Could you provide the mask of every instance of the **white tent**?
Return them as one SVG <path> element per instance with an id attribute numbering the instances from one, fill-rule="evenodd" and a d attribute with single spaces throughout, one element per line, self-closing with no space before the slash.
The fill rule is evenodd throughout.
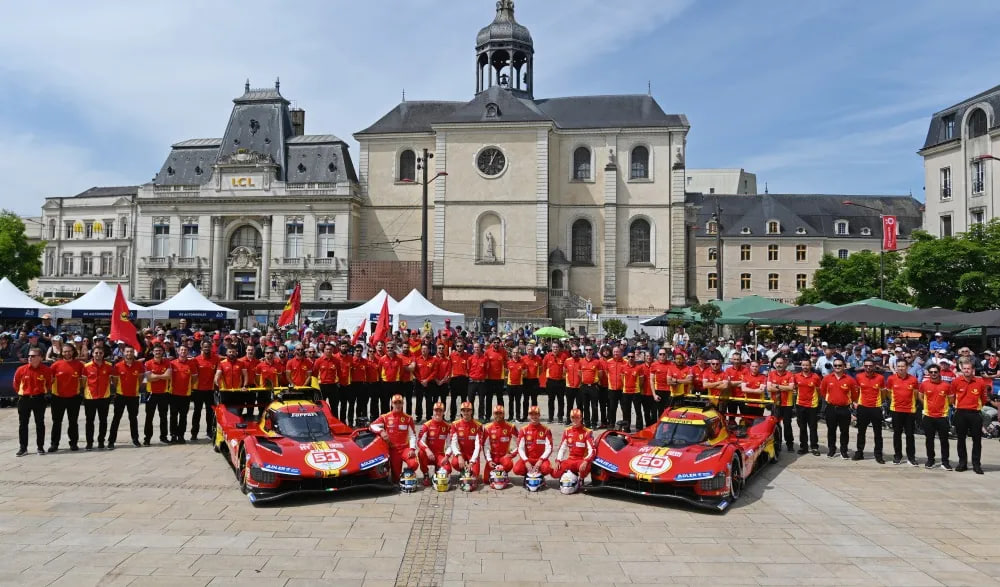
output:
<path id="1" fill-rule="evenodd" d="M 396 312 L 399 320 L 405 320 L 409 329 L 422 329 L 425 322 L 429 321 L 435 333 L 444 328 L 444 320 L 449 319 L 452 327 L 464 326 L 465 314 L 451 312 L 438 307 L 425 298 L 417 289 L 413 289 L 409 294 L 399 301 Z"/>
<path id="2" fill-rule="evenodd" d="M 147 308 L 153 319 L 174 318 L 220 320 L 225 319 L 234 320 L 238 318 L 239 311 L 218 305 L 206 298 L 194 285 L 189 283 L 179 292 L 169 299 L 161 303 Z"/>
<path id="3" fill-rule="evenodd" d="M 110 285 L 102 280 L 90 290 L 78 298 L 60 306 L 52 307 L 51 312 L 55 318 L 110 318 L 114 304 L 117 288 Z M 145 319 L 151 317 L 147 309 L 126 299 L 130 312 L 135 314 L 136 318 Z"/>
<path id="4" fill-rule="evenodd" d="M 337 328 L 346 330 L 352 334 L 364 318 L 376 323 L 384 301 L 387 297 L 389 301 L 390 320 L 394 331 L 398 326 L 398 318 L 396 314 L 398 302 L 383 289 L 371 299 L 357 307 L 337 311 Z M 370 326 L 365 330 L 371 331 Z"/>
<path id="5" fill-rule="evenodd" d="M 5 277 L 0 280 L 0 318 L 31 318 L 39 316 L 51 311 L 50 307 L 35 300 L 23 292 L 8 279 Z"/>

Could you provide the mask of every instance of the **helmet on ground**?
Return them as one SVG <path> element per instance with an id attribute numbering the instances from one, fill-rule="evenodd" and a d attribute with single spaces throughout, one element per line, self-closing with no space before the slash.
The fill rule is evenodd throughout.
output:
<path id="1" fill-rule="evenodd" d="M 473 410 L 473 405 L 471 402 L 465 401 L 460 404 L 460 410 Z"/>
<path id="2" fill-rule="evenodd" d="M 531 472 L 526 475 L 524 483 L 527 489 L 532 492 L 538 491 L 544 484 L 544 478 L 540 472 Z"/>
<path id="3" fill-rule="evenodd" d="M 490 485 L 493 489 L 500 490 L 506 488 L 509 484 L 509 480 L 507 472 L 503 467 L 498 465 L 490 473 Z"/>
<path id="4" fill-rule="evenodd" d="M 445 492 L 449 491 L 451 478 L 449 474 L 442 468 L 438 468 L 433 478 L 433 487 L 439 492 Z"/>
<path id="5" fill-rule="evenodd" d="M 400 477 L 399 483 L 401 492 L 406 493 L 412 493 L 416 490 L 417 484 L 417 479 L 415 473 L 408 467 L 403 467 Z"/>
<path id="6" fill-rule="evenodd" d="M 475 490 L 477 484 L 477 480 L 476 476 L 472 474 L 470 470 L 466 470 L 460 478 L 460 490 L 464 492 L 471 492 Z"/>
<path id="7" fill-rule="evenodd" d="M 567 471 L 560 477 L 560 490 L 562 494 L 567 495 L 575 493 L 579 488 L 579 477 L 571 471 Z"/>

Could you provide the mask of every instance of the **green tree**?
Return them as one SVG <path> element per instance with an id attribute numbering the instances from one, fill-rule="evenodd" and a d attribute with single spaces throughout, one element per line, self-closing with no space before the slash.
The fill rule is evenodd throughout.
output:
<path id="1" fill-rule="evenodd" d="M 691 341 L 703 344 L 714 337 L 716 332 L 716 321 L 721 315 L 721 311 L 719 307 L 711 303 L 691 305 L 691 310 L 700 317 L 700 321 L 690 324 L 687 329 Z"/>
<path id="2" fill-rule="evenodd" d="M 5 276 L 15 285 L 22 289 L 26 289 L 30 280 L 41 276 L 41 257 L 45 243 L 30 244 L 25 233 L 25 225 L 19 216 L 10 210 L 1 210 L 0 215 L 0 276 Z"/>
<path id="3" fill-rule="evenodd" d="M 880 254 L 869 251 L 860 251 L 842 259 L 829 254 L 823 256 L 813 278 L 813 286 L 805 291 L 799 296 L 798 303 L 814 303 L 825 301 L 840 305 L 872 297 L 880 297 Z M 901 259 L 897 252 L 886 252 L 884 258 L 885 299 L 900 302 L 907 302 L 910 298 L 906 283 L 901 276 Z"/>
<path id="4" fill-rule="evenodd" d="M 607 337 L 618 339 L 624 337 L 627 330 L 627 326 L 626 323 L 618 319 L 607 319 L 602 322 L 602 325 Z"/>
<path id="5" fill-rule="evenodd" d="M 982 311 L 1000 306 L 1000 221 L 995 219 L 984 225 L 973 226 L 965 233 L 956 237 L 936 238 L 924 232 L 916 232 L 913 236 L 914 244 L 909 248 L 904 275 L 905 280 L 913 292 L 913 298 L 916 305 L 923 307 L 937 306 L 964 311 Z"/>
<path id="6" fill-rule="evenodd" d="M 859 332 L 854 326 L 840 323 L 824 324 L 818 329 L 817 334 L 822 340 L 827 342 L 831 345 L 843 345 L 855 341 L 859 336 Z"/>

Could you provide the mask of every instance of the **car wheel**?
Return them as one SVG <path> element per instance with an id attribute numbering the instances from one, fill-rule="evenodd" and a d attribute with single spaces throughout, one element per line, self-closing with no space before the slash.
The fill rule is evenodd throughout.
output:
<path id="1" fill-rule="evenodd" d="M 730 490 L 728 498 L 731 503 L 737 501 L 742 494 L 745 482 L 743 475 L 742 459 L 738 453 L 733 456 L 731 463 L 730 476 Z"/>
<path id="2" fill-rule="evenodd" d="M 237 473 L 237 476 L 240 483 L 241 490 L 245 495 L 249 490 L 247 482 L 249 475 L 249 468 L 247 465 L 246 453 L 242 446 L 241 446 L 239 454 L 239 465 Z"/>
<path id="3" fill-rule="evenodd" d="M 779 459 L 783 444 L 783 433 L 781 428 L 776 428 L 774 436 L 774 456 L 769 460 L 772 462 L 777 462 Z"/>

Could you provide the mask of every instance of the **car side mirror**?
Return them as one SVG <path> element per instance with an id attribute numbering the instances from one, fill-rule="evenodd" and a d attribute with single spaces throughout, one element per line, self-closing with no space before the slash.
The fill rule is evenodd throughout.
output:
<path id="1" fill-rule="evenodd" d="M 239 429 L 246 429 L 248 426 L 246 422 L 240 422 L 236 424 L 236 428 Z"/>

